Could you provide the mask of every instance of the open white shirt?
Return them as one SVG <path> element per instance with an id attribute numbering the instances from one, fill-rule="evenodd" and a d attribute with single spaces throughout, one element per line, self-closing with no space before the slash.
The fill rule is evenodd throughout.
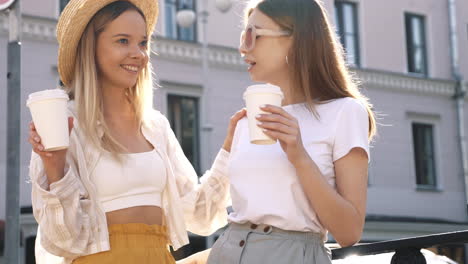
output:
<path id="1" fill-rule="evenodd" d="M 243 223 L 248 221 L 257 224 L 268 224 L 286 230 L 322 233 L 325 240 L 327 232 L 318 219 L 314 211 L 308 202 L 298 178 L 294 167 L 289 161 L 285 153 L 278 142 L 272 145 L 255 145 L 250 143 L 249 138 L 248 122 L 246 118 L 239 121 L 236 129 L 228 167 L 228 173 L 231 184 L 231 194 L 233 211 L 228 218 L 230 222 Z M 356 99 L 350 98 L 342 98 L 329 101 L 315 106 L 318 118 L 302 104 L 288 105 L 283 108 L 297 119 L 301 130 L 302 140 L 307 152 L 318 167 L 328 183 L 336 189 L 335 180 L 334 162 L 348 154 L 350 150 L 357 147 L 364 149 L 369 157 L 368 129 L 369 125 L 368 113 L 364 105 Z"/>
<path id="2" fill-rule="evenodd" d="M 38 239 L 36 239 L 36 263 L 55 263 L 68 264 L 78 257 L 110 250 L 109 237 L 105 213 L 97 195 L 96 184 L 91 181 L 90 177 L 100 159 L 102 153 L 91 144 L 80 127 L 77 117 L 74 101 L 69 103 L 68 115 L 75 117 L 74 126 L 70 136 L 70 145 L 67 152 L 67 171 L 62 179 L 49 185 L 42 160 L 36 153 L 32 152 L 29 172 L 32 186 L 32 203 L 34 216 L 38 223 Z M 219 152 L 210 170 L 201 177 L 199 184 L 196 172 L 184 154 L 166 118 L 159 112 L 154 110 L 149 113 L 147 121 L 143 123 L 141 130 L 148 142 L 152 144 L 163 161 L 166 172 L 166 182 L 162 196 L 162 207 L 168 232 L 168 239 L 174 250 L 189 243 L 187 230 L 200 235 L 210 235 L 227 223 L 226 205 L 229 199 L 229 181 L 226 172 L 229 153 L 223 150 Z M 103 135 L 102 126 L 98 122 L 97 127 L 101 138 Z M 157 177 L 159 171 L 154 171 L 153 176 Z M 53 254 L 61 258 L 48 255 Z"/>

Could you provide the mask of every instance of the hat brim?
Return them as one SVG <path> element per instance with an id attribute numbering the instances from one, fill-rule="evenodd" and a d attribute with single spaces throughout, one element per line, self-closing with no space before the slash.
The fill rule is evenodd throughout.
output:
<path id="1" fill-rule="evenodd" d="M 58 69 L 61 80 L 68 87 L 72 82 L 76 58 L 78 44 L 84 31 L 92 17 L 101 9 L 107 5 L 118 0 L 71 0 L 66 6 L 61 15 L 57 24 L 57 39 L 59 43 L 58 58 Z M 133 4 L 141 10 L 144 14 L 147 26 L 147 33 L 150 37 L 157 21 L 158 13 L 158 4 L 157 0 L 124 0 Z"/>

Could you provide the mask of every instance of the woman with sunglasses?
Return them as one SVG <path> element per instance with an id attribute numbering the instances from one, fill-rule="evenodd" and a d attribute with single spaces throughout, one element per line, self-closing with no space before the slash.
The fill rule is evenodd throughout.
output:
<path id="1" fill-rule="evenodd" d="M 243 119 L 238 122 L 230 152 L 228 171 L 230 180 L 233 212 L 228 216 L 229 226 L 214 245 L 208 258 L 207 263 L 239 264 L 270 263 L 331 263 L 330 252 L 324 245 L 328 231 L 341 246 L 350 246 L 359 241 L 362 234 L 366 212 L 367 174 L 369 155 L 369 141 L 375 133 L 375 119 L 367 99 L 360 93 L 345 64 L 342 49 L 328 20 L 322 4 L 317 0 L 253 0 L 246 9 L 246 26 L 241 36 L 240 52 L 249 65 L 248 71 L 253 81 L 271 83 L 280 87 L 284 94 L 283 107 L 267 106 L 262 107 L 268 114 L 257 116 L 259 126 L 271 137 L 279 141 L 273 145 L 254 145 L 249 142 L 247 119 Z M 209 250 L 188 258 L 187 263 L 205 263 Z"/>

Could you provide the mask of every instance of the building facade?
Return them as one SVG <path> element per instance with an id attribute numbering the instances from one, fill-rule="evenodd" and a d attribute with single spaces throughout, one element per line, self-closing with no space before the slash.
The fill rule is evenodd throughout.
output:
<path id="1" fill-rule="evenodd" d="M 468 100 L 466 96 L 456 100 L 457 91 L 468 88 L 466 80 L 455 80 L 451 55 L 452 47 L 450 31 L 451 21 L 455 21 L 458 68 L 461 76 L 468 79 L 468 2 L 460 0 L 334 0 L 324 0 L 324 4 L 347 53 L 346 59 L 362 82 L 362 90 L 370 99 L 378 116 L 378 135 L 372 145 L 369 178 L 367 219 L 362 242 L 369 242 L 468 229 L 466 178 L 468 173 L 463 167 L 463 158 L 459 130 L 468 133 Z M 214 1 L 205 1 L 209 14 L 205 31 L 200 19 L 190 28 L 180 28 L 175 21 L 178 10 L 191 8 L 199 12 L 198 7 L 203 3 L 192 0 L 160 0 L 160 15 L 152 45 L 152 62 L 158 87 L 154 99 L 155 107 L 168 116 L 185 152 L 199 173 L 209 168 L 223 141 L 230 116 L 243 106 L 242 93 L 251 82 L 242 59 L 237 50 L 242 25 L 241 16 L 245 1 L 236 1 L 228 12 L 222 13 L 216 9 Z M 57 71 L 57 46 L 55 28 L 58 17 L 67 0 L 21 0 L 23 16 L 22 51 L 21 131 L 21 187 L 20 202 L 24 212 L 22 216 L 23 236 L 24 240 L 35 237 L 35 223 L 30 214 L 30 185 L 28 181 L 28 170 L 30 147 L 27 141 L 27 125 L 31 118 L 25 103 L 29 93 L 58 86 L 59 78 Z M 0 178 L 0 220 L 5 218 L 7 89 L 6 78 L 0 78 Z M 4 12 L 0 17 L 0 76 L 7 76 L 8 17 Z M 208 68 L 203 68 L 203 49 L 201 42 L 205 37 L 208 44 L 207 61 Z M 197 243 L 210 245 L 215 238 L 206 240 L 193 236 Z M 454 15 L 449 13 L 449 2 L 455 5 Z M 465 116 L 461 123 L 457 116 L 461 113 Z M 466 105 L 459 110 L 460 101 Z"/>

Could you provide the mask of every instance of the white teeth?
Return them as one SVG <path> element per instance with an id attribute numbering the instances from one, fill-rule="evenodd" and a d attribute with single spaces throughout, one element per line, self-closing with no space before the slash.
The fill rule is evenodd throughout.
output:
<path id="1" fill-rule="evenodd" d="M 138 71 L 138 67 L 126 65 L 122 65 L 123 68 L 130 71 L 136 72 Z"/>

